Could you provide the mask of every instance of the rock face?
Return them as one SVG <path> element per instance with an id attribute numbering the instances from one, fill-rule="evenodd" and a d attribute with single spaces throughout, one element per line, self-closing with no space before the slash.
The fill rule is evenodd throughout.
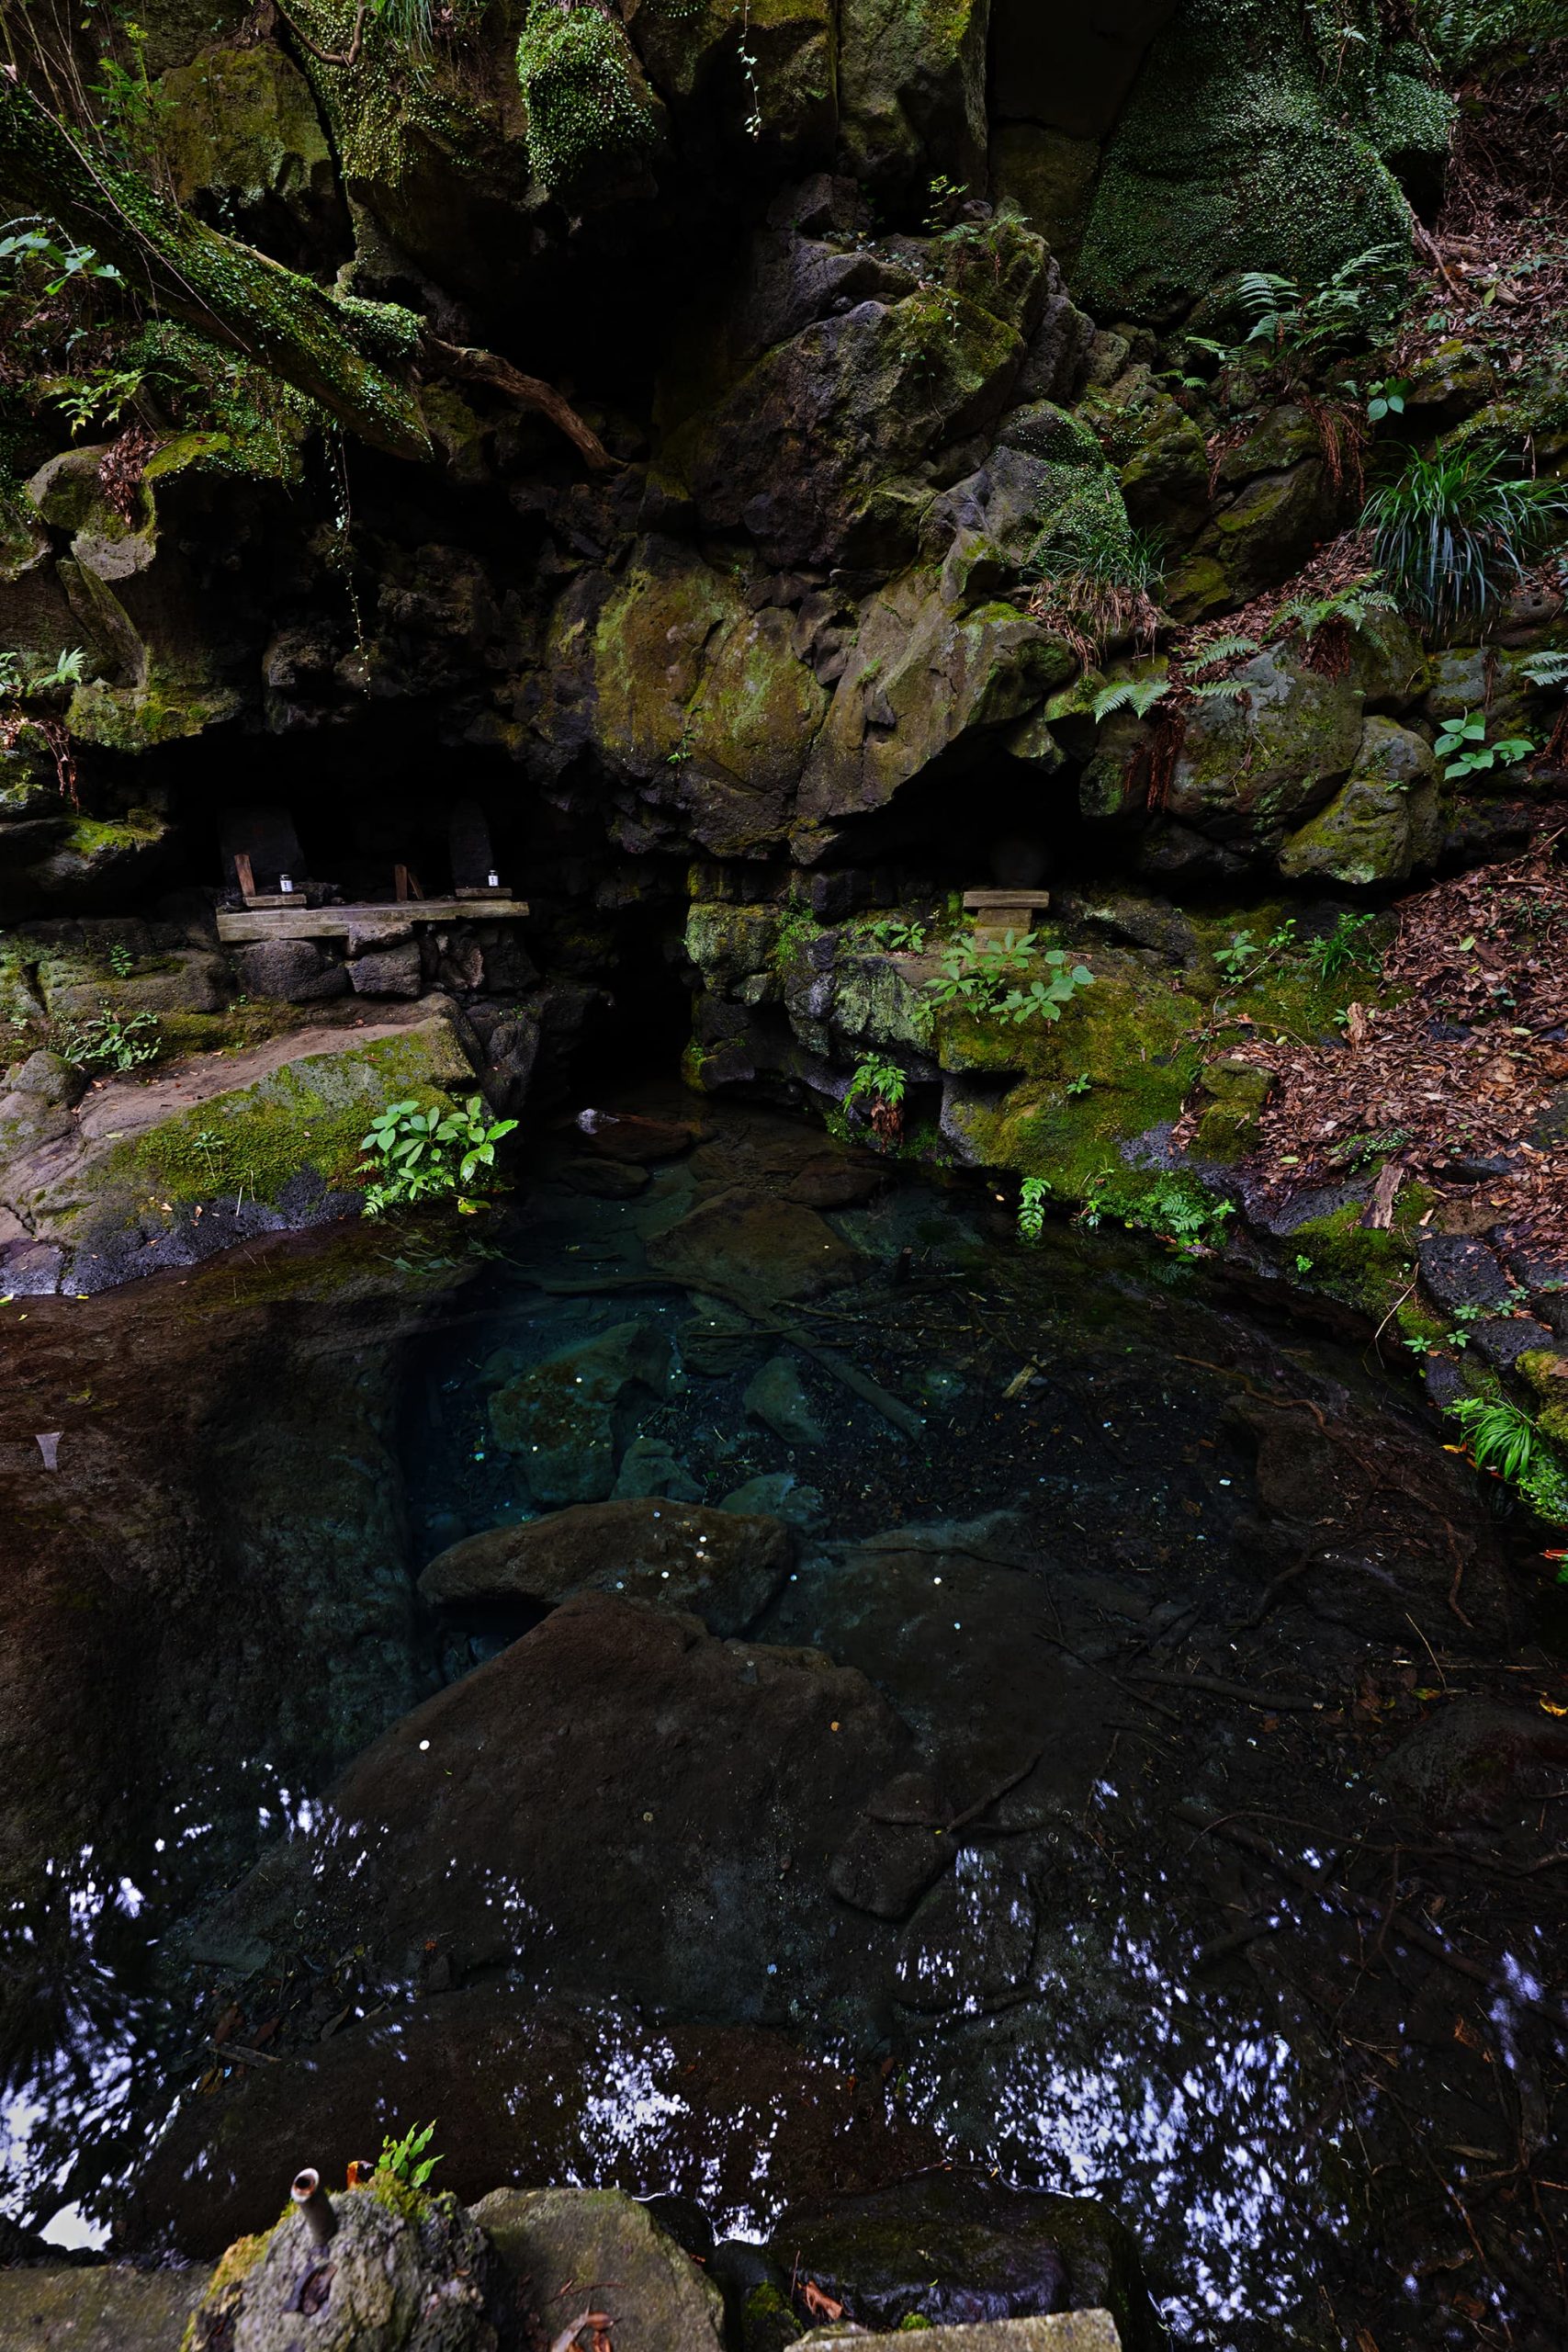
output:
<path id="1" fill-rule="evenodd" d="M 423 1598 L 442 1606 L 513 1599 L 548 1609 L 588 1590 L 623 1593 L 628 1598 L 699 1616 L 712 1634 L 725 1639 L 743 1634 L 781 1589 L 794 1558 L 794 1542 L 779 1521 L 655 1499 L 628 1499 L 576 1507 L 525 1525 L 493 1529 L 455 1545 L 429 1564 L 419 1579 Z"/>
<path id="2" fill-rule="evenodd" d="M 722 2301 L 703 2271 L 634 2199 L 612 2191 L 502 2190 L 485 2197 L 471 2211 L 519 2286 L 520 2297 L 543 2336 L 586 2304 L 606 2309 L 630 2351 L 723 2352 Z"/>
<path id="3" fill-rule="evenodd" d="M 314 2238 L 302 2213 L 290 2211 L 266 2237 L 243 2240 L 228 2249 L 192 2319 L 187 2352 L 293 2352 L 305 2344 L 321 2352 L 513 2352 L 518 2341 L 508 2279 L 482 2229 L 448 2197 L 427 2198 L 379 2187 L 334 2192 L 330 2199 L 334 2228 L 324 2245 Z"/>

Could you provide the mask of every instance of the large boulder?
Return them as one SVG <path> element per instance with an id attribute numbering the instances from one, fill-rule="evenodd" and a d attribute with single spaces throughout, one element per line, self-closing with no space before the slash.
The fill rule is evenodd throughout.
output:
<path id="1" fill-rule="evenodd" d="M 1320 807 L 1355 763 L 1362 736 L 1361 701 L 1353 684 L 1316 672 L 1284 648 L 1275 647 L 1253 658 L 1234 673 L 1243 698 L 1212 698 L 1200 703 L 1188 722 L 1165 802 L 1170 819 L 1224 842 L 1242 839 L 1268 844 Z"/>
<path id="2" fill-rule="evenodd" d="M 298 1030 L 229 1057 L 200 1057 L 142 1076 L 114 1078 L 87 1096 L 64 1134 L 0 1166 L 0 1197 L 37 1241 L 54 1250 L 57 1283 L 77 1293 L 94 1293 L 132 1277 L 188 1265 L 250 1236 L 327 1221 L 350 1212 L 366 1130 L 374 1113 L 400 1097 L 448 1108 L 474 1074 L 449 1017 L 412 1007 L 405 1019 Z"/>
<path id="3" fill-rule="evenodd" d="M 1374 244 L 1409 243 L 1409 207 L 1384 157 L 1442 156 L 1451 109 L 1441 98 L 1396 71 L 1375 40 L 1351 71 L 1337 71 L 1314 51 L 1314 20 L 1278 10 L 1266 0 L 1184 0 L 1153 42 L 1109 141 L 1077 268 L 1083 296 L 1100 314 L 1169 321 L 1234 270 L 1267 268 L 1313 285 Z"/>
<path id="4" fill-rule="evenodd" d="M 455 1978 L 500 1966 L 522 1972 L 536 1990 L 633 2001 L 669 2016 L 773 2023 L 863 2019 L 869 1984 L 885 1965 L 886 1933 L 842 1908 L 829 1888 L 832 1862 L 866 1800 L 908 1749 L 908 1734 L 863 1675 L 816 1652 L 716 1642 L 694 1619 L 595 1591 L 568 1601 L 499 1657 L 437 1695 L 366 1751 L 329 1792 L 313 1833 L 272 1851 L 220 1908 L 205 1938 L 295 1945 L 302 1929 L 341 1950 L 345 1939 L 365 1947 L 372 1971 L 392 1982 L 434 1949 Z"/>
<path id="5" fill-rule="evenodd" d="M 1366 719 L 1352 774 L 1331 802 L 1284 841 L 1279 854 L 1280 870 L 1290 880 L 1310 876 L 1359 886 L 1404 881 L 1416 866 L 1431 864 L 1440 839 L 1436 760 L 1427 740 L 1382 715 Z"/>
<path id="6" fill-rule="evenodd" d="M 0 2267 L 0 2344 L 11 2352 L 182 2352 L 187 2324 L 206 2284 L 206 2272 L 199 2269 L 134 2270 L 119 2263 L 85 2267 Z"/>
<path id="7" fill-rule="evenodd" d="M 1126 2352 L 1141 2352 L 1160 2339 L 1131 2235 L 1104 2207 L 1091 2200 L 1015 2190 L 978 2173 L 941 2172 L 867 2195 L 786 2212 L 772 2239 L 773 2256 L 843 2304 L 847 2317 L 875 2332 L 897 2331 L 916 2316 L 940 2325 L 962 2325 L 1080 2309 L 1111 2309 Z"/>
<path id="8" fill-rule="evenodd" d="M 723 2307 L 719 2293 L 697 2265 L 636 2199 L 615 2190 L 510 2189 L 492 2191 L 471 2211 L 519 2285 L 519 2297 L 546 2339 L 553 2340 L 563 2322 L 590 2301 L 607 2312 L 614 2332 L 632 2352 L 724 2352 Z"/>
<path id="9" fill-rule="evenodd" d="M 812 1207 L 752 1193 L 737 1184 L 698 1203 L 686 1216 L 648 1241 L 649 1260 L 662 1272 L 687 1280 L 694 1290 L 734 1291 L 750 1303 L 807 1298 L 855 1281 L 863 1264 L 858 1252 Z"/>
<path id="10" fill-rule="evenodd" d="M 602 1502 L 569 1509 L 528 1523 L 491 1529 L 452 1546 L 431 1562 L 419 1579 L 423 1598 L 440 1607 L 514 1600 L 549 1609 L 588 1589 L 613 1592 L 699 1616 L 711 1633 L 726 1638 L 742 1634 L 780 1590 L 794 1560 L 793 1538 L 778 1521 L 649 1498 Z"/>

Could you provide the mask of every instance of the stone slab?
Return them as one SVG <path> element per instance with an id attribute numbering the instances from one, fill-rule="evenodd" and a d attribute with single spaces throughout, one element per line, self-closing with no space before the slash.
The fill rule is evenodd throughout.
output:
<path id="1" fill-rule="evenodd" d="M 487 893 L 481 898 L 411 900 L 391 905 L 323 907 L 319 909 L 254 909 L 244 911 L 219 911 L 217 918 L 219 938 L 225 944 L 346 936 L 372 940 L 381 925 L 400 934 L 409 924 L 481 920 L 489 922 L 523 919 L 530 913 L 528 902 Z"/>
<path id="2" fill-rule="evenodd" d="M 920 2332 L 920 2344 L 931 2352 L 1121 2352 L 1121 2337 L 1108 2311 L 1091 2311 L 931 2329 Z M 813 2331 L 799 2340 L 801 2352 L 808 2346 L 816 2352 L 858 2352 L 875 2338 L 861 2331 L 844 2332 L 835 2327 Z"/>

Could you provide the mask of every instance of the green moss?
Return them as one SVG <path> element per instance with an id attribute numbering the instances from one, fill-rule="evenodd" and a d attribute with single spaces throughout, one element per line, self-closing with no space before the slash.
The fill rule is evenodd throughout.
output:
<path id="1" fill-rule="evenodd" d="M 230 1094 L 221 1095 L 130 1138 L 115 1151 L 102 1171 L 105 1179 L 133 1188 L 143 1184 L 161 1204 L 189 1205 L 234 1193 L 275 1205 L 288 1182 L 310 1168 L 333 1190 L 351 1185 L 362 1155 L 360 1146 L 371 1114 L 387 1101 L 406 1096 L 424 1107 L 453 1108 L 452 1097 L 433 1080 L 428 1042 L 417 1035 L 388 1039 L 343 1054 L 309 1056 Z"/>
<path id="2" fill-rule="evenodd" d="M 1261 0 L 1189 0 L 1157 38 L 1106 152 L 1077 274 L 1085 300 L 1111 315 L 1172 317 L 1233 270 L 1266 267 L 1315 285 L 1355 254 L 1379 243 L 1408 243 L 1409 208 L 1378 150 L 1379 128 L 1359 91 L 1324 70 L 1302 15 Z M 1359 44 L 1376 40 L 1375 26 L 1352 25 Z"/>
<path id="3" fill-rule="evenodd" d="M 428 458 L 432 452 L 413 393 L 365 354 L 365 319 L 314 284 L 173 208 L 136 175 L 84 153 L 20 81 L 0 76 L 0 174 L 11 197 L 54 219 L 140 284 L 151 283 L 165 310 L 259 361 L 315 399 L 365 438 L 398 456 Z M 412 320 L 407 335 L 417 336 L 419 322 Z"/>
<path id="4" fill-rule="evenodd" d="M 655 121 L 646 99 L 635 56 L 619 20 L 585 0 L 532 0 L 517 50 L 518 78 L 527 107 L 529 153 L 540 184 L 552 190 L 570 189 L 593 176 L 613 176 L 641 161 L 655 141 Z"/>
<path id="5" fill-rule="evenodd" d="M 1324 1216 L 1303 1223 L 1291 1236 L 1291 1247 L 1312 1259 L 1314 1282 L 1379 1320 L 1393 1308 L 1410 1282 L 1415 1263 L 1415 1245 L 1407 1234 L 1399 1230 L 1367 1227 L 1363 1223 L 1364 1204 L 1354 1202 Z"/>

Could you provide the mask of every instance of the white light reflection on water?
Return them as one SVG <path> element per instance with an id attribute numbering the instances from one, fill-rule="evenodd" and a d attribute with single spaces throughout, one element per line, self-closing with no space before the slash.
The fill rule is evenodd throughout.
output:
<path id="1" fill-rule="evenodd" d="M 1093 1868 L 1065 1871 L 1043 1906 L 1050 1915 L 1027 1983 L 1033 1996 L 983 2019 L 956 2013 L 927 2036 L 908 2065 L 908 2106 L 936 2129 L 984 2152 L 1021 2183 L 1064 2193 L 1100 2195 L 1122 2212 L 1156 2256 L 1165 2318 L 1184 2344 L 1234 2352 L 1238 2328 L 1247 2342 L 1297 2341 L 1292 2324 L 1311 2309 L 1325 2233 L 1346 2225 L 1346 2210 L 1323 2177 L 1333 2142 L 1309 2143 L 1305 2120 L 1314 2104 L 1288 2041 L 1250 2005 L 1190 1975 L 1196 1939 L 1160 1888 L 1125 1884 Z"/>

